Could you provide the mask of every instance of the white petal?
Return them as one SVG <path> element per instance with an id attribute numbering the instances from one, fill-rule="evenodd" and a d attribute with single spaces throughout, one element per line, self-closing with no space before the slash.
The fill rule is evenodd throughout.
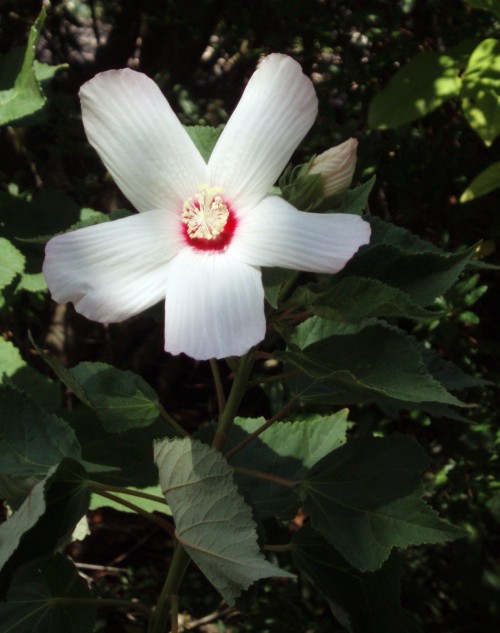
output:
<path id="1" fill-rule="evenodd" d="M 286 165 L 295 149 L 313 124 L 317 113 L 317 99 L 311 80 L 302 73 L 300 65 L 291 58 L 281 54 L 274 54 L 265 58 L 250 80 L 238 105 L 227 124 L 209 160 L 210 183 L 215 186 L 222 186 L 228 199 L 233 205 L 238 215 L 251 210 L 268 192 Z"/>
<path id="2" fill-rule="evenodd" d="M 253 213 L 241 219 L 229 249 L 230 254 L 241 261 L 257 266 L 276 266 L 310 272 L 335 273 L 342 269 L 347 262 L 361 246 L 369 242 L 371 230 L 370 225 L 359 216 L 350 214 L 332 213 L 319 214 L 298 211 L 292 206 L 281 198 L 272 196 L 264 199 L 255 209 Z"/>
<path id="3" fill-rule="evenodd" d="M 201 156 L 156 84 L 144 74 L 127 69 L 102 72 L 81 87 L 80 93 L 84 126 L 89 141 L 96 150 L 122 192 L 139 211 L 168 208 L 174 210 L 181 207 L 184 200 L 197 192 L 200 184 L 207 182 L 207 168 Z"/>
<path id="4" fill-rule="evenodd" d="M 173 354 L 184 353 L 198 360 L 242 355 L 265 337 L 264 295 L 260 270 L 234 260 L 225 253 L 196 252 L 187 247 L 168 265 L 166 296 L 165 349 Z"/>
<path id="5" fill-rule="evenodd" d="M 166 270 L 169 261 L 179 252 L 184 243 L 178 216 L 162 210 L 151 211 L 115 221 L 94 225 L 55 237 L 48 242 L 43 270 L 53 299 L 60 303 L 73 302 L 77 311 L 92 320 L 103 322 L 118 322 L 136 314 L 165 298 Z"/>

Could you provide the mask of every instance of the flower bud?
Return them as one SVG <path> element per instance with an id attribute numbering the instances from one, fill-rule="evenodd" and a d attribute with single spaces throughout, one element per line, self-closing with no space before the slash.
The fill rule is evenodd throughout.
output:
<path id="1" fill-rule="evenodd" d="M 358 142 L 355 138 L 351 138 L 340 145 L 333 147 L 314 158 L 307 175 L 320 174 L 323 176 L 323 189 L 324 197 L 327 198 L 342 193 L 347 190 L 351 182 L 354 172 L 356 164 L 356 154 Z"/>

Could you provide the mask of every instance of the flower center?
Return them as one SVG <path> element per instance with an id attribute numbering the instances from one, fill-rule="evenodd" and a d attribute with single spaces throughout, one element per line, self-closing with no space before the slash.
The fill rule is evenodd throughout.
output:
<path id="1" fill-rule="evenodd" d="M 181 218 L 184 225 L 184 231 L 188 243 L 195 248 L 203 250 L 220 250 L 226 247 L 230 241 L 234 231 L 236 221 L 229 207 L 220 194 L 221 189 L 205 187 L 193 197 L 188 198 L 183 204 Z"/>

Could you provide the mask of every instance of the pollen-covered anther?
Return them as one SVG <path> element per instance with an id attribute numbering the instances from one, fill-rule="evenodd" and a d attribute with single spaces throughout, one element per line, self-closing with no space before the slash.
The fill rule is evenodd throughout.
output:
<path id="1" fill-rule="evenodd" d="M 186 200 L 183 205 L 182 214 L 182 221 L 186 224 L 188 236 L 193 239 L 197 239 L 214 240 L 220 235 L 227 223 L 229 216 L 229 210 L 220 195 L 213 194 L 206 190 Z"/>

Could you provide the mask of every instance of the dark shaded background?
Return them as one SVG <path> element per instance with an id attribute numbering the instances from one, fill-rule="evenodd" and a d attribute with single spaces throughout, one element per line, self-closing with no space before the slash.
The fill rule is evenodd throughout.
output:
<path id="1" fill-rule="evenodd" d="M 294 158 L 297 163 L 353 135 L 360 141 L 356 183 L 377 174 L 369 211 L 402 226 L 449 250 L 483 240 L 488 263 L 499 263 L 495 247 L 500 231 L 500 217 L 494 193 L 462 206 L 457 202 L 468 182 L 493 161 L 499 144 L 487 149 L 465 121 L 458 102 L 452 100 L 427 117 L 394 131 L 376 132 L 367 128 L 367 111 L 372 98 L 405 62 L 422 50 L 445 50 L 466 39 L 492 37 L 499 27 L 490 13 L 470 9 L 464 2 L 371 0 L 350 2 L 283 0 L 231 2 L 223 0 L 158 0 L 103 2 L 52 2 L 39 48 L 39 61 L 70 64 L 51 84 L 49 106 L 30 127 L 0 129 L 0 193 L 15 185 L 21 193 L 54 190 L 68 197 L 56 207 L 61 228 L 72 224 L 77 210 L 83 206 L 107 212 L 129 207 L 84 138 L 77 95 L 80 85 L 99 71 L 131 65 L 158 81 L 183 123 L 219 125 L 227 120 L 260 56 L 275 51 L 292 55 L 313 78 L 320 101 L 318 120 Z M 498 480 L 498 395 L 493 386 L 478 402 L 471 391 L 470 423 L 430 418 L 416 412 L 392 421 L 374 407 L 353 411 L 352 417 L 364 429 L 399 429 L 414 433 L 432 455 L 437 483 L 431 503 L 471 532 L 471 539 L 443 547 L 410 549 L 406 552 L 403 603 L 420 618 L 427 633 L 497 633 L 500 625 L 500 496 Z M 139 372 L 157 389 L 165 406 L 191 431 L 206 423 L 217 408 L 208 368 L 185 357 L 169 358 L 162 351 L 163 333 L 161 309 L 109 328 L 86 321 L 70 308 L 58 310 L 45 295 L 24 295 L 13 312 L 0 312 L 1 330 L 28 355 L 27 327 L 69 366 L 84 360 L 99 360 Z M 77 562 L 97 565 L 100 569 L 83 569 L 105 593 L 125 597 L 142 591 L 156 595 L 170 551 L 161 534 L 142 520 L 105 510 L 93 513 L 93 535 L 71 551 Z M 435 327 L 420 326 L 412 331 L 467 371 L 496 382 L 499 373 L 498 294 L 494 288 L 498 272 L 485 270 L 474 284 L 464 282 L 446 296 L 450 316 Z M 326 604 L 304 581 L 297 589 L 271 582 L 263 591 L 252 590 L 244 602 L 245 615 L 220 614 L 228 629 L 206 624 L 199 631 L 342 631 L 333 621 Z M 39 1 L 0 1 L 0 54 L 23 43 L 40 7 Z M 219 599 L 194 570 L 184 584 L 183 606 L 194 619 L 219 608 Z M 244 402 L 245 413 L 272 411 L 272 395 L 256 388 Z M 141 631 L 141 625 L 104 612 L 99 631 Z M 477 289 L 485 284 L 491 287 L 485 295 Z"/>

